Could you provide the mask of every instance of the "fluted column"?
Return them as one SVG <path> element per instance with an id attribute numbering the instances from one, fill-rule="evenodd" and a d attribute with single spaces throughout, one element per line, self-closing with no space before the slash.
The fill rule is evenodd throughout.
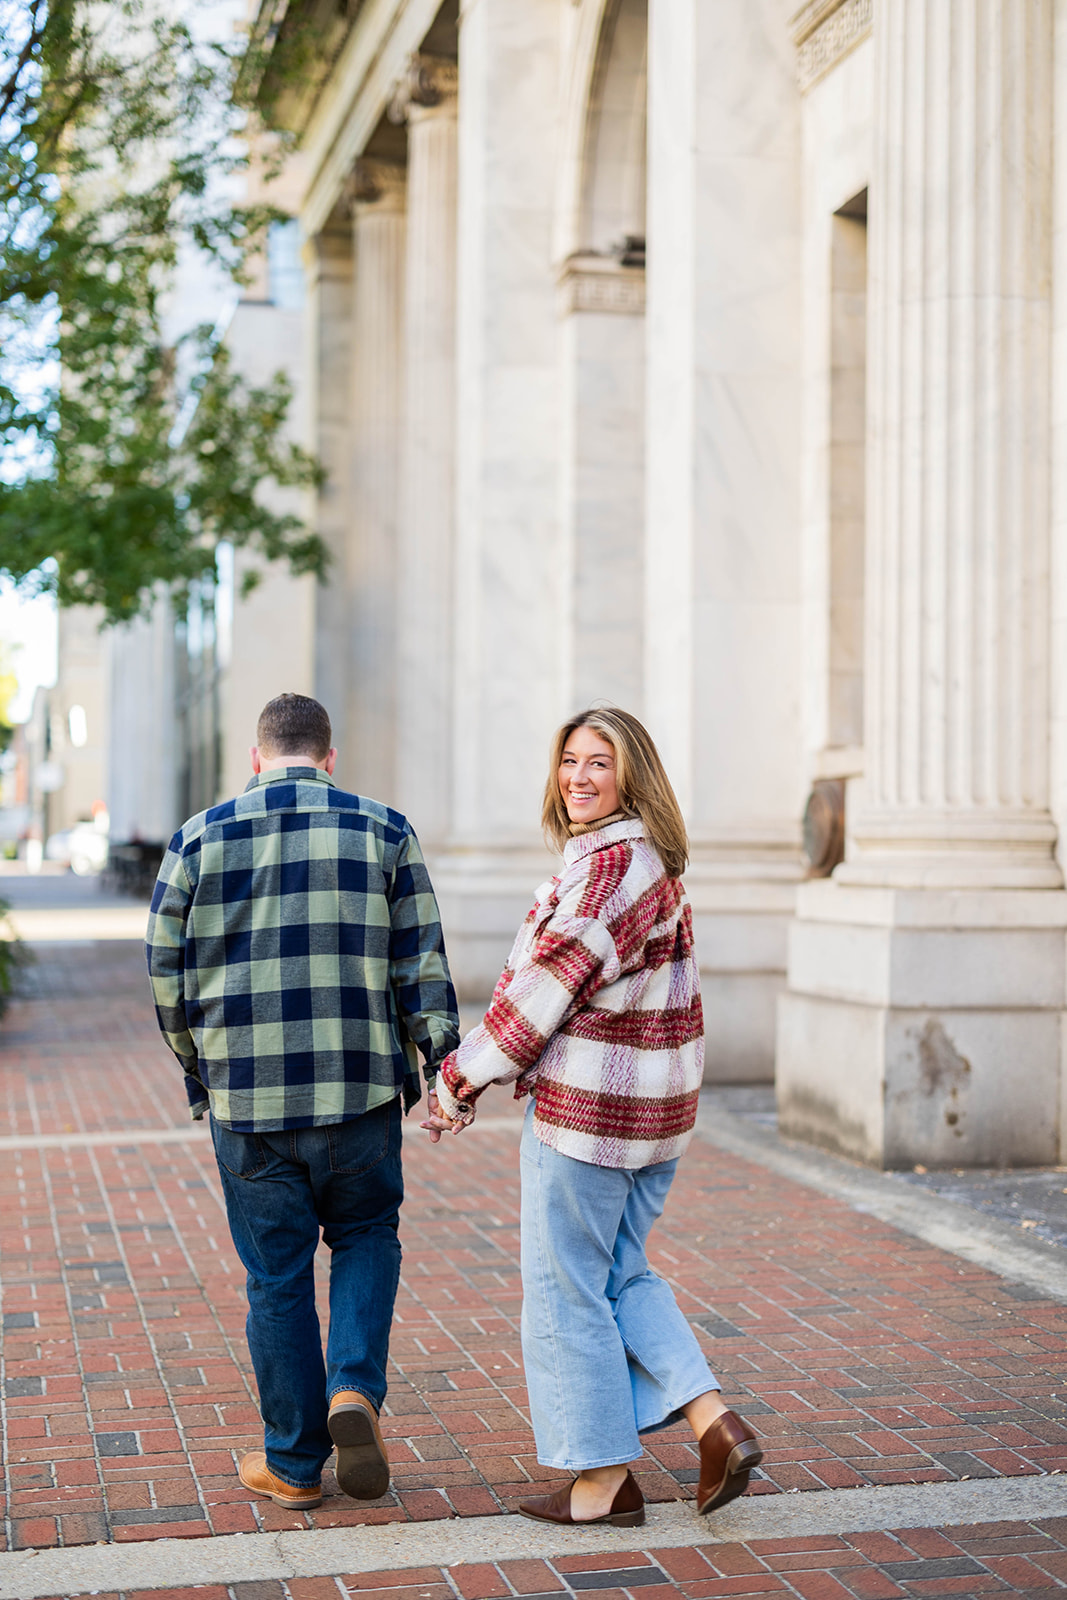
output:
<path id="1" fill-rule="evenodd" d="M 457 67 L 452 61 L 416 56 L 390 110 L 395 120 L 406 120 L 408 131 L 407 227 L 405 277 L 406 314 L 405 393 L 398 546 L 397 681 L 397 797 L 426 845 L 439 845 L 446 835 L 450 816 L 454 523 L 455 519 Z"/>
<path id="2" fill-rule="evenodd" d="M 350 436 L 353 249 L 351 230 L 343 216 L 335 216 L 328 227 L 309 241 L 304 253 L 307 282 L 306 317 L 310 411 L 309 443 L 325 470 L 325 480 L 316 497 L 315 525 L 331 556 L 327 579 L 316 586 L 314 630 L 314 693 L 326 707 L 342 749 L 342 770 L 348 771 L 350 753 L 347 748 L 348 656 L 350 598 L 349 547 L 351 515 Z"/>
<path id="3" fill-rule="evenodd" d="M 380 162 L 359 161 L 351 184 L 355 268 L 353 288 L 352 341 L 351 472 L 352 516 L 348 552 L 349 587 L 351 598 L 347 748 L 343 756 L 344 779 L 359 791 L 391 804 L 396 802 L 396 662 L 397 544 L 403 395 L 405 220 L 405 169 Z"/>
<path id="4" fill-rule="evenodd" d="M 870 447 L 868 491 L 867 803 L 855 822 L 844 881 L 958 885 L 1053 886 L 1062 881 L 1052 858 L 1055 831 L 1048 811 L 1049 465 L 1052 0 L 882 0 L 877 10 L 880 80 L 880 120 L 870 242 Z"/>

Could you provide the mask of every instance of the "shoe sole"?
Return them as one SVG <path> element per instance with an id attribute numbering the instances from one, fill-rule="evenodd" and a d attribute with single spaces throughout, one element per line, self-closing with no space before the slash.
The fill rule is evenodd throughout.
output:
<path id="1" fill-rule="evenodd" d="M 727 1460 L 725 1475 L 719 1484 L 705 1500 L 697 1506 L 698 1514 L 705 1515 L 719 1508 L 744 1494 L 748 1487 L 750 1472 L 761 1463 L 763 1456 L 762 1447 L 755 1441 L 741 1441 L 731 1452 Z"/>
<path id="2" fill-rule="evenodd" d="M 256 1487 L 246 1480 L 239 1465 L 239 1479 L 242 1485 L 254 1493 L 269 1498 L 283 1508 L 299 1510 L 311 1510 L 321 1506 L 323 1497 L 319 1495 L 313 1498 L 304 1497 L 294 1498 L 266 1489 Z"/>
<path id="3" fill-rule="evenodd" d="M 337 1449 L 335 1473 L 339 1488 L 349 1497 L 361 1500 L 376 1500 L 388 1492 L 390 1482 L 390 1471 L 388 1461 L 378 1441 L 373 1415 L 368 1408 L 354 1403 L 347 1403 L 330 1409 L 328 1421 L 330 1435 Z"/>
<path id="4" fill-rule="evenodd" d="M 639 1508 L 634 1511 L 603 1516 L 598 1518 L 575 1520 L 563 1522 L 551 1517 L 544 1517 L 533 1511 L 524 1509 L 519 1505 L 518 1510 L 520 1515 L 544 1525 L 550 1525 L 563 1528 L 569 1527 L 582 1528 L 600 1525 L 610 1525 L 620 1527 L 638 1527 L 644 1525 L 646 1518 L 644 1508 Z"/>

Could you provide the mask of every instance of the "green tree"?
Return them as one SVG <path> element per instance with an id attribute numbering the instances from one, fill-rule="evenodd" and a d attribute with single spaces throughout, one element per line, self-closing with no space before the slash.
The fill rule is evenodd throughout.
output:
<path id="1" fill-rule="evenodd" d="M 166 343 L 162 310 L 183 246 L 193 245 L 238 278 L 273 212 L 231 203 L 232 182 L 248 160 L 233 89 L 243 52 L 235 45 L 204 43 L 153 0 L 0 0 L 0 433 L 5 447 L 0 489 L 0 572 L 54 590 L 61 604 L 98 603 L 112 622 L 130 618 L 161 582 L 180 595 L 192 582 L 212 576 L 220 540 L 289 562 L 294 572 L 324 571 L 325 547 L 295 516 L 266 510 L 259 495 L 264 483 L 301 487 L 318 480 L 314 460 L 282 437 L 291 391 L 283 374 L 258 387 L 237 374 L 207 328 L 197 329 L 177 350 Z"/>

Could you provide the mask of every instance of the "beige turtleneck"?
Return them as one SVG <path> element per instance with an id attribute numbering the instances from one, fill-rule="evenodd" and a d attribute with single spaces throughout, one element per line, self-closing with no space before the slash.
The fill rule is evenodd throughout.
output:
<path id="1" fill-rule="evenodd" d="M 633 815 L 621 809 L 606 817 L 595 819 L 589 822 L 573 822 L 569 824 L 569 830 L 572 838 L 593 832 L 617 822 L 634 820 Z"/>

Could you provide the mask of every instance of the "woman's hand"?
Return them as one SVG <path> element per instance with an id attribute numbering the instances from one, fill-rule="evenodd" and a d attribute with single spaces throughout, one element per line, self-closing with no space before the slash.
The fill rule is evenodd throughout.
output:
<path id="1" fill-rule="evenodd" d="M 430 1141 L 434 1143 L 439 1142 L 442 1132 L 460 1133 L 465 1124 L 457 1122 L 446 1116 L 434 1091 L 430 1090 L 428 1096 L 429 1116 L 420 1123 L 420 1127 L 429 1133 Z"/>

